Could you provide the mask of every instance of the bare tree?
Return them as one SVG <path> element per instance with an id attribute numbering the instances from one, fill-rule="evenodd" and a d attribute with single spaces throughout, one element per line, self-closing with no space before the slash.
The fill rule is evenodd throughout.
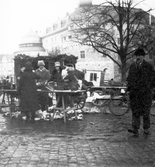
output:
<path id="1" fill-rule="evenodd" d="M 136 8 L 140 2 L 135 4 L 134 5 L 133 0 L 115 0 L 115 2 L 110 1 L 106 1 L 106 2 L 99 5 L 85 6 L 79 8 L 72 14 L 70 18 L 71 22 L 70 26 L 71 32 L 73 37 L 72 40 L 81 44 L 91 46 L 98 52 L 104 55 L 109 57 L 112 61 L 118 65 L 121 71 L 122 81 L 125 81 L 126 77 L 127 67 L 128 62 L 131 60 L 134 50 L 141 44 L 140 39 L 141 36 L 145 36 L 144 32 L 139 30 L 149 29 L 148 25 L 149 23 L 149 15 L 147 10 L 147 12 L 141 9 Z"/>
<path id="2" fill-rule="evenodd" d="M 49 53 L 48 52 L 49 56 L 54 57 L 60 54 L 60 49 L 56 48 L 54 49 L 50 52 Z"/>

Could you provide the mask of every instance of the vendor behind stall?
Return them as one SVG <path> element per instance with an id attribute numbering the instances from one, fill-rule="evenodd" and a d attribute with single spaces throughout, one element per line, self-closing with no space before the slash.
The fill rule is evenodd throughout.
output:
<path id="1" fill-rule="evenodd" d="M 51 75 L 50 81 L 54 82 L 54 89 L 59 90 L 63 90 L 64 88 L 64 81 L 62 77 L 62 68 L 60 62 L 56 61 L 58 62 L 55 62 L 54 70 L 53 71 Z M 56 93 L 56 100 L 58 101 L 57 103 L 57 107 L 61 107 L 62 105 L 62 97 L 61 93 Z M 59 102 L 58 100 L 59 97 Z"/>
<path id="2" fill-rule="evenodd" d="M 63 89 L 64 87 L 64 82 L 62 76 L 62 68 L 60 64 L 60 62 L 55 62 L 55 65 L 53 71 L 51 75 L 50 81 L 52 81 L 56 84 L 54 84 L 56 89 Z"/>
<path id="3" fill-rule="evenodd" d="M 38 63 L 38 67 L 40 67 L 36 70 L 36 74 L 40 76 L 40 79 L 37 80 L 37 88 L 42 90 L 46 90 L 46 85 L 50 78 L 50 74 L 49 69 L 48 71 L 45 67 L 45 64 L 43 60 L 39 60 Z M 42 91 L 39 95 L 39 99 L 41 107 L 41 109 L 42 111 L 47 110 L 48 104 L 48 93 L 43 93 Z"/>

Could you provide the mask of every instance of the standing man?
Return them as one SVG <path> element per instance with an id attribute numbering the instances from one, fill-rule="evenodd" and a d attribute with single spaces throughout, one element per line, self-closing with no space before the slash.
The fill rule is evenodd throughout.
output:
<path id="1" fill-rule="evenodd" d="M 144 58 L 145 58 L 145 51 L 141 48 L 139 48 L 135 51 L 136 61 L 130 65 L 129 73 L 127 79 L 127 91 L 129 91 L 130 105 L 132 112 L 132 129 L 128 129 L 128 132 L 132 133 L 137 136 L 138 136 L 138 130 L 140 127 L 140 116 L 144 117 L 143 118 L 143 124 L 144 134 L 149 134 L 150 122 L 150 110 L 152 102 L 152 95 L 153 81 L 155 77 L 155 73 L 153 67 L 150 63 L 146 62 Z"/>
<path id="2" fill-rule="evenodd" d="M 37 80 L 37 88 L 44 90 L 46 90 L 46 87 L 45 87 L 50 78 L 50 74 L 49 69 L 48 71 L 45 67 L 45 64 L 43 60 L 39 60 L 38 63 L 38 67 L 40 67 L 36 70 L 36 74 L 40 76 L 40 78 L 41 79 Z M 42 111 L 47 110 L 48 102 L 48 93 L 43 93 L 42 91 L 39 95 L 39 100 L 41 105 L 41 109 Z"/>

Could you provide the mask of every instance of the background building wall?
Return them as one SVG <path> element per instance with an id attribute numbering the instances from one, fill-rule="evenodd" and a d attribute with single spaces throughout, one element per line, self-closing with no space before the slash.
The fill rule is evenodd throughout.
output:
<path id="1" fill-rule="evenodd" d="M 47 52 L 51 52 L 57 49 L 60 51 L 60 54 L 74 55 L 74 56 L 78 57 L 76 67 L 78 70 L 85 71 L 95 70 L 102 71 L 105 69 L 106 69 L 105 77 L 105 80 L 109 80 L 113 78 L 115 78 L 115 70 L 117 70 L 117 68 L 114 68 L 114 62 L 106 56 L 103 55 L 94 50 L 91 46 L 82 45 L 78 43 L 73 42 L 71 32 L 70 33 L 69 19 L 68 14 L 66 17 L 59 19 L 49 27 L 47 28 L 46 35 L 45 33 L 42 37 L 42 40 L 43 46 Z M 62 27 L 62 22 L 64 23 Z"/>
<path id="2" fill-rule="evenodd" d="M 14 77 L 14 55 L 6 54 L 2 55 L 4 54 L 0 55 L 0 77 L 2 78 L 7 76 Z"/>

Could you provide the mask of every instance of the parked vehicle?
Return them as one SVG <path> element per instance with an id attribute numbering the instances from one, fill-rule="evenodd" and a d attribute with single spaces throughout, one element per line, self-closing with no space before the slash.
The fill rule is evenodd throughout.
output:
<path id="1" fill-rule="evenodd" d="M 130 107 L 129 94 L 124 90 L 126 89 L 121 89 L 121 91 L 119 92 L 115 92 L 111 97 L 109 104 L 109 109 L 111 113 L 117 116 L 121 116 L 125 114 L 130 111 Z M 150 114 L 153 116 L 155 116 L 155 90 L 153 90 L 152 95 L 153 96 L 152 99 L 152 105 L 150 110 Z"/>

